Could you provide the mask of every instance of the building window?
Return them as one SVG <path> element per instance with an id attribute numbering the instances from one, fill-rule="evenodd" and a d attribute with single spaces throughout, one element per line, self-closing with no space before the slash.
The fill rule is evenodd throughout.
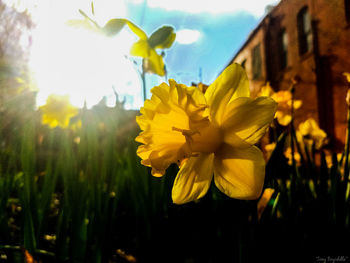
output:
<path id="1" fill-rule="evenodd" d="M 312 32 L 310 16 L 307 7 L 303 7 L 299 12 L 297 16 L 298 35 L 299 43 L 299 54 L 302 55 L 308 52 L 312 49 Z"/>
<path id="2" fill-rule="evenodd" d="M 344 4 L 345 14 L 346 22 L 349 23 L 350 23 L 350 0 L 344 0 Z"/>
<path id="3" fill-rule="evenodd" d="M 279 33 L 278 37 L 279 47 L 279 65 L 281 70 L 286 68 L 288 64 L 288 36 L 285 29 L 282 29 Z"/>
<path id="4" fill-rule="evenodd" d="M 255 46 L 252 51 L 252 65 L 253 79 L 259 79 L 261 76 L 261 70 L 262 62 L 261 57 L 260 44 L 259 44 Z"/>

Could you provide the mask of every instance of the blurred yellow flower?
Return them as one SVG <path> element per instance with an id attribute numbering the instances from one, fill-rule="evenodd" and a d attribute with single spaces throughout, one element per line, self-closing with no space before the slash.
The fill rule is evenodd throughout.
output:
<path id="1" fill-rule="evenodd" d="M 261 89 L 259 93 L 258 92 L 258 96 L 263 96 L 270 97 L 275 93 L 271 86 L 270 87 L 270 83 L 268 81 L 265 86 L 261 87 Z"/>
<path id="2" fill-rule="evenodd" d="M 64 128 L 68 126 L 71 118 L 78 114 L 78 109 L 70 104 L 68 96 L 50 95 L 47 99 L 46 104 L 40 107 L 39 108 L 42 113 L 42 123 L 47 124 L 52 128 L 57 127 L 55 126 L 60 126 Z"/>
<path id="3" fill-rule="evenodd" d="M 316 149 L 320 149 L 324 144 L 326 140 L 327 136 L 327 134 L 321 129 L 319 127 L 317 123 L 313 118 L 309 118 L 304 122 L 299 125 L 299 131 L 300 133 L 306 141 L 310 141 L 311 145 L 314 141 Z"/>
<path id="4" fill-rule="evenodd" d="M 250 96 L 248 80 L 243 68 L 236 64 L 231 64 L 209 87 L 204 95 L 197 87 L 189 87 L 177 83 L 173 80 L 169 80 L 169 86 L 164 83 L 152 89 L 152 96 L 150 100 L 146 100 L 140 111 L 142 115 L 137 117 L 137 122 L 143 132 L 135 139 L 142 144 L 137 151 L 138 156 L 142 159 L 141 163 L 152 168 L 152 175 L 157 176 L 162 176 L 171 163 L 178 163 L 180 169 L 175 180 L 172 192 L 172 196 L 174 203 L 180 204 L 201 198 L 206 194 L 214 176 L 214 181 L 219 190 L 230 197 L 240 199 L 254 199 L 258 198 L 262 190 L 265 172 L 265 164 L 262 153 L 255 145 L 265 132 L 273 118 L 277 104 L 270 98 L 262 97 L 253 100 Z"/>
<path id="5" fill-rule="evenodd" d="M 326 150 L 325 152 L 326 156 L 325 156 L 328 169 L 329 167 L 330 169 L 333 165 L 333 158 L 332 154 L 334 153 L 331 152 Z M 342 153 L 337 153 L 336 155 L 338 163 L 340 162 L 342 157 Z M 341 173 L 342 175 L 343 173 L 343 171 L 342 171 L 344 167 L 342 166 L 344 165 L 340 165 Z"/>
<path id="6" fill-rule="evenodd" d="M 275 114 L 275 117 L 280 125 L 285 126 L 287 126 L 291 121 L 291 112 L 292 98 L 292 94 L 291 92 L 287 90 L 283 90 L 276 92 L 275 93 L 268 82 L 266 85 L 267 86 L 263 86 L 260 91 L 258 95 L 259 96 L 267 96 L 271 97 L 278 103 L 277 110 Z M 294 100 L 293 106 L 294 110 L 298 109 L 302 106 L 302 101 L 300 100 Z"/>
<path id="7" fill-rule="evenodd" d="M 350 89 L 348 89 L 347 92 L 346 99 L 345 100 L 349 108 L 350 106 Z"/>
<path id="8" fill-rule="evenodd" d="M 284 155 L 288 160 L 288 164 L 291 165 L 293 164 L 292 159 L 292 151 L 291 147 L 289 147 L 284 151 Z M 295 161 L 297 166 L 300 166 L 301 162 L 301 157 L 299 153 L 298 153 L 296 149 L 294 151 L 294 159 Z"/>
<path id="9" fill-rule="evenodd" d="M 350 73 L 346 72 L 345 72 L 343 74 L 346 78 L 348 83 L 349 82 L 350 84 Z"/>
<path id="10" fill-rule="evenodd" d="M 153 73 L 161 76 L 165 76 L 165 71 L 163 57 L 157 53 L 156 49 L 163 49 L 171 47 L 177 35 L 173 32 L 173 28 L 168 26 L 164 26 L 156 31 L 149 37 L 147 37 L 146 33 L 135 25 L 130 23 L 129 24 L 130 29 L 139 37 L 139 40 L 131 46 L 130 55 L 136 56 L 144 58 L 143 69 L 147 72 Z"/>
<path id="11" fill-rule="evenodd" d="M 265 146 L 265 150 L 267 159 L 269 159 L 276 146 L 276 143 L 274 142 L 266 145 Z"/>
<path id="12" fill-rule="evenodd" d="M 275 118 L 277 118 L 278 123 L 283 126 L 287 126 L 291 121 L 291 118 L 292 96 L 291 92 L 287 90 L 283 91 L 279 91 L 272 95 L 272 97 L 278 104 L 277 110 L 275 116 Z M 298 109 L 302 106 L 302 101 L 300 100 L 294 100 L 293 107 L 294 105 L 294 110 Z"/>

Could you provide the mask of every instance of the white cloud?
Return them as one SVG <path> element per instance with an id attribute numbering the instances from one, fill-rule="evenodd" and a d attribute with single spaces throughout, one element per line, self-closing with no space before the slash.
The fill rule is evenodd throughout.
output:
<path id="1" fill-rule="evenodd" d="M 178 42 L 180 44 L 185 44 L 183 45 L 191 44 L 195 42 L 200 38 L 201 34 L 200 32 L 196 30 L 187 29 L 183 29 L 176 32 L 176 42 Z"/>
<path id="2" fill-rule="evenodd" d="M 210 0 L 168 0 L 147 0 L 148 7 L 155 7 L 162 8 L 168 10 L 176 10 L 191 13 L 201 13 L 206 12 L 215 14 L 232 12 L 239 11 L 246 11 L 258 17 L 263 16 L 266 6 L 270 4 L 275 4 L 279 2 L 279 0 L 243 0 L 245 1 L 219 0 L 212 1 Z"/>

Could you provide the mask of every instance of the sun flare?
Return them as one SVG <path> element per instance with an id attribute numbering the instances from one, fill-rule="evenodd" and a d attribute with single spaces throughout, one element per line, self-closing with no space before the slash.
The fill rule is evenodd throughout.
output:
<path id="1" fill-rule="evenodd" d="M 50 94 L 69 95 L 71 103 L 78 107 L 82 107 L 85 101 L 88 107 L 95 105 L 105 96 L 108 106 L 113 106 L 116 100 L 114 90 L 118 93 L 120 101 L 125 99 L 125 108 L 139 108 L 142 103 L 140 77 L 133 62 L 126 57 L 135 38 L 128 30 L 122 30 L 117 36 L 110 38 L 79 28 L 73 28 L 65 23 L 70 19 L 81 18 L 72 16 L 70 12 L 61 10 L 59 19 L 49 19 L 50 14 L 43 15 L 42 12 L 52 10 L 52 6 L 47 10 L 37 10 L 38 23 L 33 35 L 33 41 L 30 64 L 38 88 L 37 105 L 43 105 Z M 103 10 L 109 9 L 100 7 L 99 11 L 102 18 Z M 106 18 L 110 18 L 107 13 Z M 101 21 L 102 25 L 106 21 Z"/>

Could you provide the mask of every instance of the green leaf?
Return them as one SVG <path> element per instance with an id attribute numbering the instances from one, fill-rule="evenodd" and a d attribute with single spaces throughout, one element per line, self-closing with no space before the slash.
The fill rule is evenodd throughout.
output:
<path id="1" fill-rule="evenodd" d="M 91 10 L 93 15 L 95 15 L 94 8 L 94 4 L 92 0 L 91 5 Z"/>
<path id="2" fill-rule="evenodd" d="M 152 34 L 148 40 L 149 44 L 152 48 L 159 48 L 161 49 L 170 48 L 174 41 L 176 37 L 176 35 L 174 32 L 174 28 L 170 26 L 164 26 L 158 29 L 154 32 Z"/>
<path id="3" fill-rule="evenodd" d="M 125 19 L 112 19 L 108 21 L 102 29 L 103 33 L 107 35 L 108 36 L 113 36 L 119 33 L 125 25 L 126 23 Z"/>

